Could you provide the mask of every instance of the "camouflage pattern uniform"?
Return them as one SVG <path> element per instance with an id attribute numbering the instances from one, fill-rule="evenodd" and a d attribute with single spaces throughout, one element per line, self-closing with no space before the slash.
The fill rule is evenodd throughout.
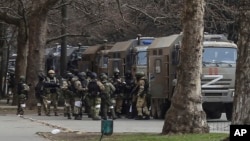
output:
<path id="1" fill-rule="evenodd" d="M 73 93 L 70 89 L 71 85 L 71 79 L 73 78 L 73 74 L 71 73 L 67 73 L 66 76 L 67 79 L 63 79 L 61 89 L 62 95 L 64 99 L 64 113 L 66 117 L 67 115 L 68 119 L 71 119 L 71 113 L 73 113 L 73 106 L 74 108 L 73 104 L 74 102 Z"/>
<path id="2" fill-rule="evenodd" d="M 101 99 L 100 95 L 105 89 L 104 85 L 99 81 L 97 79 L 97 74 L 93 72 L 91 76 L 91 79 L 89 83 L 88 84 L 88 91 L 90 98 L 90 102 L 92 118 L 94 120 L 100 120 L 101 118 L 99 116 L 101 105 Z"/>
<path id="3" fill-rule="evenodd" d="M 135 91 L 134 100 L 136 100 L 136 103 L 137 115 L 136 119 L 139 120 L 143 119 L 143 112 L 146 116 L 145 119 L 150 119 L 150 114 L 147 103 L 147 94 L 146 90 L 145 85 L 146 80 L 144 72 L 138 72 L 136 73 L 137 85 L 137 90 Z"/>
<path id="4" fill-rule="evenodd" d="M 123 109 L 125 110 L 125 115 L 126 113 L 127 118 L 134 118 L 136 115 L 136 106 L 135 108 L 136 102 L 132 102 L 132 90 L 134 89 L 135 85 L 135 81 L 132 75 L 131 71 L 127 71 L 125 74 L 125 85 L 124 94 L 125 100 Z"/>
<path id="5" fill-rule="evenodd" d="M 87 90 L 86 95 L 84 100 L 85 102 L 85 113 L 87 113 L 89 118 L 92 118 L 91 107 L 91 99 L 90 101 L 91 98 Z M 86 77 L 86 79 L 88 83 L 92 80 L 91 79 L 92 71 L 91 73 L 88 69 L 86 72 L 87 79 Z"/>
<path id="6" fill-rule="evenodd" d="M 44 89 L 44 82 L 45 78 L 44 74 L 41 73 L 38 75 L 39 81 L 35 87 L 35 94 L 37 101 L 37 111 L 39 116 L 41 115 L 42 107 L 43 105 L 44 107 L 43 102 L 43 97 L 45 92 Z"/>
<path id="7" fill-rule="evenodd" d="M 87 90 L 88 81 L 86 79 L 86 73 L 84 72 L 80 72 L 78 75 L 79 78 L 80 79 L 75 81 L 74 85 L 76 89 L 75 101 L 74 108 L 74 115 L 76 120 L 81 120 L 82 118 L 82 109 L 84 102 L 85 97 L 87 93 L 88 88 Z"/>
<path id="8" fill-rule="evenodd" d="M 7 100 L 7 104 L 9 104 L 9 101 L 13 99 L 13 90 L 15 86 L 15 73 L 13 72 L 9 72 L 8 83 L 8 87 Z"/>
<path id="9" fill-rule="evenodd" d="M 24 113 L 24 108 L 26 107 L 26 103 L 25 103 L 28 98 L 28 92 L 30 88 L 29 87 L 25 82 L 25 78 L 24 76 L 20 76 L 20 79 L 17 86 L 18 101 L 17 110 L 17 115 L 21 115 L 21 117 Z"/>
<path id="10" fill-rule="evenodd" d="M 115 98 L 115 109 L 117 117 L 120 118 L 122 113 L 123 102 L 124 98 L 124 86 L 125 84 L 120 77 L 119 69 L 118 71 L 117 68 L 114 72 L 114 77 L 112 83 L 115 87 L 116 88 L 115 92 L 114 92 L 112 97 Z"/>
<path id="11" fill-rule="evenodd" d="M 43 107 L 45 107 L 46 115 L 49 116 L 50 116 L 50 106 L 53 105 L 54 107 L 54 112 L 55 116 L 58 116 L 57 111 L 59 110 L 57 109 L 58 103 L 58 89 L 60 86 L 59 81 L 55 76 L 54 77 L 55 73 L 53 70 L 49 70 L 48 75 L 48 76 L 45 81 L 44 85 L 46 89 L 46 94 L 43 101 L 45 106 Z"/>
<path id="12" fill-rule="evenodd" d="M 103 85 L 104 85 L 105 89 L 103 93 L 101 95 L 102 101 L 101 99 L 102 103 L 102 118 L 105 120 L 107 120 L 108 116 L 108 111 L 110 110 L 112 118 L 112 119 L 116 119 L 117 118 L 115 114 L 114 107 L 114 103 L 112 103 L 111 94 L 112 96 L 112 94 L 115 90 L 115 88 L 112 83 L 108 82 L 108 78 L 106 74 L 102 74 L 100 78 Z"/>

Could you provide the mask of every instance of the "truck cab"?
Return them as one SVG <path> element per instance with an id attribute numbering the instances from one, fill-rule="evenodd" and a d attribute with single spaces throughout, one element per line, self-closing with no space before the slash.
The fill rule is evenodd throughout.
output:
<path id="1" fill-rule="evenodd" d="M 107 69 L 108 63 L 108 58 L 109 58 L 108 54 L 109 50 L 113 47 L 113 44 L 98 44 L 100 45 L 91 46 L 86 49 L 82 54 L 82 59 L 83 60 L 79 61 L 79 68 L 77 68 L 81 71 L 85 71 L 89 70 L 98 74 L 103 73 L 107 73 L 108 71 L 108 67 Z"/>
<path id="2" fill-rule="evenodd" d="M 231 120 L 232 114 L 235 79 L 236 62 L 237 56 L 237 46 L 233 43 L 225 41 L 204 41 L 203 45 L 202 74 L 201 82 L 202 88 L 203 103 L 203 107 L 207 114 L 208 118 L 212 119 L 221 117 L 221 113 L 225 112 L 228 120 Z"/>
<path id="3" fill-rule="evenodd" d="M 225 36 L 222 35 L 204 34 L 203 49 L 202 70 L 201 83 L 201 88 L 203 104 L 203 108 L 207 115 L 207 117 L 213 119 L 221 117 L 221 113 L 225 112 L 228 120 L 231 120 L 232 114 L 232 110 L 234 91 L 235 72 L 237 55 L 237 46 L 233 43 L 227 40 Z M 148 48 L 148 77 L 150 81 L 150 92 L 152 96 L 151 103 L 151 108 L 152 116 L 156 118 L 164 118 L 166 112 L 170 106 L 172 96 L 174 92 L 175 86 L 178 79 L 176 77 L 176 70 L 178 65 L 179 59 L 179 51 L 181 46 L 182 34 L 177 34 L 164 37 L 156 38 L 152 44 Z"/>
<path id="4" fill-rule="evenodd" d="M 124 76 L 125 72 L 128 70 L 130 70 L 134 77 L 135 72 L 138 71 L 144 71 L 146 75 L 147 67 L 147 49 L 149 45 L 153 42 L 154 38 L 152 37 L 140 37 L 140 35 L 137 39 L 127 40 L 129 41 L 118 42 L 110 49 L 109 54 L 110 58 L 109 59 L 109 72 L 109 76 L 113 76 L 113 72 L 116 68 L 119 69 L 121 75 Z"/>

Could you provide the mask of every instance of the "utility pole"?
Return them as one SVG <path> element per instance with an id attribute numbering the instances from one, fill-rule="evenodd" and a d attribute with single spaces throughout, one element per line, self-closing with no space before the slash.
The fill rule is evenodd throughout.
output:
<path id="1" fill-rule="evenodd" d="M 67 9 L 67 0 L 63 0 L 61 1 L 62 3 L 61 14 L 62 18 L 61 29 L 61 35 L 63 35 L 61 39 L 61 47 L 60 64 L 60 76 L 63 76 L 65 71 L 67 70 L 67 35 L 66 37 L 67 32 L 67 28 L 68 24 L 67 25 L 68 20 Z"/>

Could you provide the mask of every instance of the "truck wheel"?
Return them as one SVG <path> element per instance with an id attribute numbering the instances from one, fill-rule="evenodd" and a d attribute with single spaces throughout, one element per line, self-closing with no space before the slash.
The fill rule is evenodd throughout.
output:
<path id="1" fill-rule="evenodd" d="M 207 113 L 207 117 L 210 119 L 220 119 L 222 114 L 223 113 L 216 111 L 218 112 L 211 112 Z"/>
<path id="2" fill-rule="evenodd" d="M 160 117 L 161 119 L 165 119 L 166 112 L 169 110 L 171 103 L 171 101 L 167 100 L 162 104 L 164 105 L 161 105 L 161 113 Z"/>
<path id="3" fill-rule="evenodd" d="M 233 104 L 231 103 L 229 103 L 225 105 L 225 109 L 226 115 L 227 120 L 230 121 L 232 120 L 232 116 Z"/>

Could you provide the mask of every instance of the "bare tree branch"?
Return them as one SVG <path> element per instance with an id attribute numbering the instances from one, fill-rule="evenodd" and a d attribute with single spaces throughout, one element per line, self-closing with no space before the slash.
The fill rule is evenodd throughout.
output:
<path id="1" fill-rule="evenodd" d="M 19 0 L 20 6 L 21 4 L 22 9 L 20 14 L 21 14 L 23 18 L 22 17 L 25 27 L 25 35 L 27 40 L 28 36 L 28 26 L 27 22 L 26 13 L 23 1 L 21 0 Z"/>
<path id="2" fill-rule="evenodd" d="M 8 13 L 3 11 L 3 10 L 0 9 L 0 19 L 5 22 L 9 24 L 18 25 L 19 24 L 20 18 L 16 17 L 13 16 L 8 14 Z"/>
<path id="3" fill-rule="evenodd" d="M 148 17 L 154 21 L 154 23 L 158 22 L 163 25 L 167 23 L 164 23 L 156 19 L 159 19 L 161 17 L 154 17 L 150 15 L 142 10 L 138 8 L 134 7 L 130 5 L 124 5 L 127 7 L 134 10 L 138 11 Z M 161 18 L 163 18 L 162 16 Z"/>
<path id="4" fill-rule="evenodd" d="M 63 37 L 91 37 L 89 35 L 85 34 L 67 34 L 69 33 L 65 34 L 55 37 L 48 39 L 47 38 L 46 44 L 50 43 L 51 42 L 62 38 Z"/>

